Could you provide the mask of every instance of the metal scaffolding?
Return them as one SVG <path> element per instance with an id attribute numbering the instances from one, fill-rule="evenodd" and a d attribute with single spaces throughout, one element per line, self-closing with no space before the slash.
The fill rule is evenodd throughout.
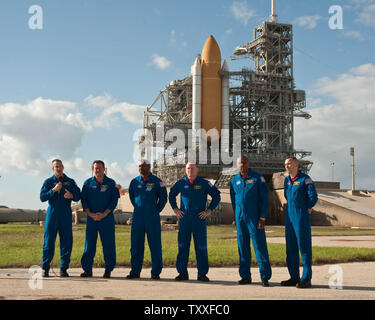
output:
<path id="1" fill-rule="evenodd" d="M 284 24 L 276 22 L 276 14 L 273 12 L 271 21 L 266 21 L 260 26 L 254 29 L 254 40 L 238 47 L 234 50 L 232 59 L 239 59 L 250 58 L 254 63 L 254 70 L 247 68 L 237 71 L 220 72 L 222 76 L 229 75 L 230 81 L 229 97 L 230 109 L 230 133 L 229 142 L 233 142 L 233 129 L 241 129 L 241 153 L 249 158 L 252 168 L 261 173 L 269 180 L 273 173 L 283 171 L 285 158 L 292 155 L 299 159 L 301 171 L 309 172 L 312 165 L 311 161 L 305 159 L 311 152 L 294 149 L 294 117 L 301 117 L 308 119 L 312 116 L 302 110 L 306 107 L 305 91 L 295 89 L 293 73 L 293 28 L 291 24 Z M 188 138 L 188 130 L 192 128 L 192 75 L 181 80 L 174 80 L 162 91 L 144 113 L 143 128 L 152 131 L 155 147 L 163 147 L 165 151 L 172 142 L 158 140 L 157 129 L 163 122 L 164 133 L 171 128 L 177 128 L 182 130 Z M 168 184 L 172 184 L 184 175 L 184 170 L 182 165 L 165 164 L 167 158 L 176 154 L 170 155 L 163 153 L 164 161 L 162 166 L 154 162 L 154 171 Z M 224 171 L 228 168 L 221 164 L 217 165 L 207 164 L 206 168 L 209 176 L 217 179 L 220 186 L 227 186 L 229 179 L 234 173 Z M 187 160 L 187 149 L 180 156 Z"/>
<path id="2" fill-rule="evenodd" d="M 241 129 L 241 144 L 243 152 L 258 169 L 263 174 L 270 174 L 284 170 L 284 161 L 287 156 L 295 156 L 300 159 L 302 171 L 308 172 L 313 162 L 302 159 L 312 154 L 307 151 L 299 151 L 294 149 L 294 130 L 293 125 L 294 117 L 303 117 L 308 120 L 311 116 L 302 110 L 306 107 L 305 90 L 295 90 L 293 74 L 293 30 L 291 24 L 282 24 L 275 21 L 269 22 L 265 21 L 261 26 L 254 29 L 254 40 L 236 48 L 233 53 L 232 60 L 247 57 L 253 59 L 255 66 L 254 70 L 246 69 L 236 72 L 229 72 L 231 83 L 230 89 L 231 127 Z"/>
<path id="3" fill-rule="evenodd" d="M 178 128 L 186 132 L 191 126 L 192 102 L 192 80 L 190 76 L 180 80 L 174 80 L 161 91 L 150 106 L 146 110 L 144 113 L 143 124 L 143 128 L 149 129 L 156 137 L 156 128 L 158 124 L 163 123 L 166 131 L 172 128 Z"/>

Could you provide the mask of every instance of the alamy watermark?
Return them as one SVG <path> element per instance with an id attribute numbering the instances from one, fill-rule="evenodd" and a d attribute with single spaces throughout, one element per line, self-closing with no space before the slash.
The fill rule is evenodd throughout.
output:
<path id="1" fill-rule="evenodd" d="M 40 30 L 43 29 L 43 10 L 41 6 L 37 5 L 33 5 L 29 7 L 28 12 L 30 14 L 32 14 L 33 15 L 29 18 L 28 23 L 29 28 L 33 30 L 38 29 Z"/>
<path id="2" fill-rule="evenodd" d="M 328 24 L 330 29 L 333 30 L 340 29 L 341 31 L 344 27 L 343 26 L 343 10 L 341 6 L 339 5 L 331 5 L 328 12 L 333 16 L 330 16 Z"/>
<path id="3" fill-rule="evenodd" d="M 43 289 L 43 274 L 42 276 L 43 271 L 41 267 L 37 265 L 34 265 L 29 268 L 28 273 L 32 275 L 31 276 L 28 282 L 29 288 L 33 290 L 39 289 Z"/>
<path id="4" fill-rule="evenodd" d="M 329 268 L 328 273 L 331 274 L 328 284 L 330 289 L 343 289 L 343 270 L 341 266 L 337 265 L 331 265 Z"/>
<path id="5" fill-rule="evenodd" d="M 241 129 L 235 129 L 231 130 L 223 128 L 220 132 L 216 129 L 211 129 L 207 131 L 203 129 L 192 129 L 184 130 L 176 128 L 165 130 L 164 123 L 159 121 L 156 126 L 154 133 L 149 129 L 142 129 L 136 130 L 133 136 L 133 141 L 138 143 L 133 153 L 133 159 L 136 163 L 140 157 L 150 161 L 155 160 L 157 164 L 186 164 L 186 160 L 198 164 L 221 164 L 236 167 L 236 160 L 241 154 Z"/>

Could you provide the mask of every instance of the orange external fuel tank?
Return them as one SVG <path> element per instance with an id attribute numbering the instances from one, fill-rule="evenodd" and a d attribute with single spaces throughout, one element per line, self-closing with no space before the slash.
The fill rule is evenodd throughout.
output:
<path id="1" fill-rule="evenodd" d="M 207 40 L 203 48 L 201 56 L 201 71 L 202 69 L 201 78 L 201 128 L 206 130 L 206 132 L 215 127 L 220 137 L 222 121 L 222 81 L 219 73 L 221 69 L 221 54 L 220 49 L 214 37 L 211 35 Z"/>

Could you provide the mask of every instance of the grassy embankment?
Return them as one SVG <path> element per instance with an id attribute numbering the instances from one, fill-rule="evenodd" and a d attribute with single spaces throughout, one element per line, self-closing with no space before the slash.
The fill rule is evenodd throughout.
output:
<path id="1" fill-rule="evenodd" d="M 33 265 L 41 265 L 43 237 L 43 228 L 39 226 L 15 223 L 11 224 L 0 225 L 0 268 L 13 267 L 22 267 L 27 268 Z M 230 225 L 221 226 L 208 226 L 208 246 L 209 262 L 211 267 L 238 266 L 238 254 L 235 227 Z M 313 247 L 313 264 L 340 263 L 359 261 L 375 261 L 375 250 L 364 248 L 324 247 Z M 117 266 L 130 266 L 130 226 L 116 226 L 116 238 Z M 177 254 L 177 231 L 162 231 L 162 238 L 164 267 L 174 267 Z M 312 227 L 313 236 L 334 235 L 375 235 L 375 230 L 323 227 Z M 80 261 L 84 246 L 85 230 L 85 225 L 73 226 L 74 245 L 71 260 L 71 267 L 80 267 Z M 285 266 L 285 245 L 268 243 L 271 266 Z M 284 236 L 284 227 L 276 226 L 266 226 L 267 237 Z M 96 267 L 104 267 L 104 261 L 100 239 L 98 236 L 97 250 L 94 263 Z M 56 241 L 55 257 L 53 261 L 53 267 L 59 267 L 59 240 Z M 148 246 L 146 243 L 144 265 L 150 267 L 151 260 Z M 189 266 L 195 266 L 194 244 L 192 240 Z M 256 264 L 254 252 L 252 250 L 252 263 Z"/>

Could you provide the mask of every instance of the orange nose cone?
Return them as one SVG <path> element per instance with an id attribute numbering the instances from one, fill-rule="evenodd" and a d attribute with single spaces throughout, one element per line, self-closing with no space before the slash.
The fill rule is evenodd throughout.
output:
<path id="1" fill-rule="evenodd" d="M 218 135 L 220 136 L 221 124 L 221 115 L 222 89 L 221 78 L 219 74 L 221 67 L 221 54 L 220 49 L 214 37 L 211 35 L 207 40 L 202 51 L 201 58 L 202 64 L 202 74 L 201 113 L 201 128 L 206 130 L 207 133 L 211 129 L 215 129 L 218 131 Z"/>
<path id="2" fill-rule="evenodd" d="M 203 48 L 201 56 L 202 60 L 208 62 L 221 64 L 221 54 L 220 49 L 214 37 L 211 35 L 207 40 Z"/>

